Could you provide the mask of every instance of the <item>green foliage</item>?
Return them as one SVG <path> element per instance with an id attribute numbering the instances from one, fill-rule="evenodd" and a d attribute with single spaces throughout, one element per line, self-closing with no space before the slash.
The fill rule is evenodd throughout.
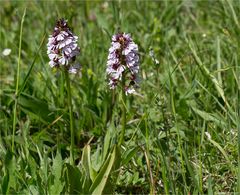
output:
<path id="1" fill-rule="evenodd" d="M 91 162 L 90 146 L 86 145 L 83 149 L 82 159 L 79 167 L 75 167 L 69 164 L 66 164 L 67 169 L 66 170 L 66 174 L 67 192 L 71 194 L 106 194 L 113 193 L 113 187 L 115 184 L 117 177 L 118 170 L 121 162 L 119 158 L 120 156 L 118 146 L 114 146 L 111 152 L 103 162 L 98 173 L 92 165 Z"/>
<path id="2" fill-rule="evenodd" d="M 0 188 L 0 194 L 149 194 L 195 194 L 238 193 L 240 189 L 240 60 L 239 30 L 240 6 L 239 1 L 227 0 L 218 1 L 100 1 L 96 2 L 92 1 L 0 1 L 0 16 L 1 20 L 0 37 Z M 141 76 L 141 84 L 138 90 L 139 95 L 127 96 L 126 105 L 126 130 L 121 148 L 118 142 L 122 127 L 121 122 L 121 109 L 122 99 L 119 89 L 112 91 L 108 89 L 106 78 L 106 62 L 112 34 L 119 30 L 130 33 L 139 47 Z M 74 33 L 79 36 L 79 42 L 81 53 L 77 60 L 83 66 L 80 74 L 70 75 L 75 143 L 74 151 L 75 163 L 70 165 L 70 145 L 71 141 L 66 82 L 61 72 L 50 68 L 46 51 L 47 36 L 52 32 L 55 20 L 63 17 L 67 19 Z M 12 152 L 12 132 L 15 124 L 14 150 Z M 7 56 L 2 52 L 9 47 L 12 52 Z M 17 75 L 18 63 L 21 68 Z M 25 7 L 27 12 L 23 18 Z M 17 79 L 19 86 L 18 90 L 16 85 Z"/>

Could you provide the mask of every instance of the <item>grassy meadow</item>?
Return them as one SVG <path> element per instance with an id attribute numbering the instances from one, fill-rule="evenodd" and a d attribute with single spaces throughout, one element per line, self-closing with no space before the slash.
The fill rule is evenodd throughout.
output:
<path id="1" fill-rule="evenodd" d="M 13 1 L 5 0 L 0 2 L 0 157 L 0 194 L 216 194 L 240 194 L 240 0 L 200 1 L 89 1 Z M 111 36 L 119 31 L 129 33 L 139 48 L 140 62 L 140 86 L 137 90 L 138 95 L 127 95 L 126 101 L 119 88 L 110 91 L 106 72 L 108 52 L 111 42 Z M 58 18 L 65 18 L 75 35 L 79 37 L 78 41 L 81 51 L 76 60 L 83 66 L 78 74 L 69 74 L 70 80 L 72 112 L 69 112 L 68 90 L 63 72 L 50 67 L 47 52 L 48 37 L 52 32 Z M 73 162 L 71 162 L 71 123 L 73 127 Z M 122 144 L 119 140 L 125 125 L 125 130 Z M 125 112 L 126 124 L 121 123 Z"/>

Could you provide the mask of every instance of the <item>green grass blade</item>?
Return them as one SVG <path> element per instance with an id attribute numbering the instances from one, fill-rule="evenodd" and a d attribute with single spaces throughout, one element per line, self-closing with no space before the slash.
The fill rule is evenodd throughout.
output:
<path id="1" fill-rule="evenodd" d="M 51 185 L 49 190 L 51 195 L 52 194 L 61 194 L 62 191 L 64 186 L 61 180 L 62 176 L 61 177 L 62 173 L 63 163 L 62 158 L 60 152 L 61 151 L 57 151 L 57 153 L 53 161 L 52 169 L 52 173 L 54 177 L 54 182 L 52 186 Z"/>
<path id="2" fill-rule="evenodd" d="M 45 39 L 46 33 L 43 37 L 39 47 L 32 62 L 30 67 L 28 71 L 26 76 L 25 77 L 22 85 L 19 91 L 18 92 L 18 97 L 24 89 L 25 86 L 31 73 L 37 59 L 39 53 L 43 45 Z"/>
<path id="3" fill-rule="evenodd" d="M 90 145 L 86 145 L 83 149 L 82 157 L 81 162 L 82 167 L 84 171 L 83 174 L 84 179 L 82 188 L 85 193 L 88 193 L 88 191 L 95 177 L 95 175 L 93 175 L 92 167 L 91 163 L 90 154 L 91 150 Z"/>
<path id="4" fill-rule="evenodd" d="M 104 190 L 109 186 L 105 186 L 107 185 L 107 182 L 110 178 L 110 174 L 113 170 L 114 166 L 115 161 L 116 162 L 118 154 L 117 151 L 118 151 L 116 147 L 118 146 L 115 146 L 112 152 L 109 156 L 107 160 L 106 160 L 97 176 L 89 190 L 91 194 L 103 194 Z"/>
<path id="5" fill-rule="evenodd" d="M 211 139 L 212 138 L 206 135 L 207 139 L 208 137 L 209 142 L 211 142 L 223 155 L 226 160 L 226 161 L 228 164 L 233 174 L 234 173 L 235 173 L 233 166 L 229 158 L 228 159 L 228 154 L 226 152 L 220 145 L 220 144 L 215 141 Z"/>
<path id="6" fill-rule="evenodd" d="M 20 32 L 19 39 L 18 56 L 18 61 L 17 70 L 16 81 L 15 98 L 14 108 L 13 113 L 13 122 L 12 139 L 12 151 L 14 154 L 14 143 L 16 127 L 17 116 L 17 112 L 18 96 L 17 98 L 19 86 L 20 75 L 20 71 L 21 55 L 22 42 L 23 30 L 23 25 L 26 13 L 26 8 L 25 8 L 21 21 Z"/>

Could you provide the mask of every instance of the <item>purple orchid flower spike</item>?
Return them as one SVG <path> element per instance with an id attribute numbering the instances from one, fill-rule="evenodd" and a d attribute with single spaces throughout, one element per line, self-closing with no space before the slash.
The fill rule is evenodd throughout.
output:
<path id="1" fill-rule="evenodd" d="M 80 68 L 79 64 L 78 66 L 73 64 L 77 56 L 80 52 L 80 49 L 77 44 L 78 37 L 73 34 L 68 26 L 67 21 L 63 19 L 61 19 L 56 22 L 56 25 L 52 34 L 53 35 L 50 35 L 48 39 L 47 50 L 48 48 L 47 53 L 49 57 L 50 61 L 49 63 L 51 67 L 56 67 L 65 66 L 70 73 L 77 73 L 77 72 Z"/>
<path id="2" fill-rule="evenodd" d="M 122 79 L 124 73 L 125 77 L 125 92 L 128 96 L 128 94 L 136 93 L 135 88 L 138 87 L 139 79 L 138 81 L 139 66 L 139 62 L 138 47 L 133 41 L 130 35 L 130 34 L 123 33 L 119 33 L 115 35 L 113 35 L 112 40 L 111 46 L 109 50 L 109 52 L 107 64 L 107 72 L 109 79 L 109 83 L 110 89 L 114 89 Z"/>

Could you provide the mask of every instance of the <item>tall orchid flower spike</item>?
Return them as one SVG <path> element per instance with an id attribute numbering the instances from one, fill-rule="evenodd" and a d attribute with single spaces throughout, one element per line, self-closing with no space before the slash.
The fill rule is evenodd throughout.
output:
<path id="1" fill-rule="evenodd" d="M 109 50 L 109 52 L 107 64 L 107 72 L 109 79 L 109 83 L 110 89 L 114 89 L 122 79 L 125 79 L 124 85 L 126 95 L 134 93 L 136 93 L 135 88 L 138 87 L 139 59 L 138 51 L 138 47 L 133 41 L 130 35 L 130 34 L 123 33 L 119 33 L 115 35 L 113 35 L 112 40 L 111 46 Z"/>
<path id="2" fill-rule="evenodd" d="M 58 67 L 63 66 L 71 73 L 75 73 L 79 70 L 80 66 L 79 64 L 74 64 L 75 60 L 77 56 L 80 52 L 80 47 L 78 47 L 77 43 L 78 37 L 73 34 L 68 26 L 67 21 L 68 20 L 61 19 L 56 22 L 56 24 L 53 33 L 49 36 L 48 40 L 47 49 L 47 53 L 50 60 L 50 62 L 49 63 L 51 67 Z"/>
<path id="3" fill-rule="evenodd" d="M 63 19 L 61 19 L 56 22 L 53 33 L 49 37 L 47 47 L 47 53 L 49 57 L 50 61 L 49 63 L 51 67 L 55 67 L 57 68 L 62 67 L 61 69 L 65 76 L 66 87 L 67 91 L 67 98 L 69 114 L 70 130 L 71 135 L 70 156 L 70 161 L 71 165 L 74 165 L 75 160 L 74 155 L 74 134 L 75 136 L 74 128 L 74 124 L 72 100 L 70 80 L 69 73 L 77 73 L 80 68 L 80 64 L 75 64 L 76 57 L 80 54 L 80 49 L 77 44 L 78 37 L 73 34 L 68 26 L 67 21 Z"/>
<path id="4" fill-rule="evenodd" d="M 123 144 L 126 127 L 126 95 L 133 94 L 137 94 L 134 88 L 138 87 L 138 83 L 139 63 L 138 47 L 133 41 L 130 34 L 122 33 L 118 33 L 112 37 L 111 47 L 109 49 L 109 53 L 107 63 L 107 74 L 109 78 L 109 83 L 110 89 L 115 89 L 119 82 L 121 87 L 122 107 L 122 121 L 121 119 L 122 126 L 121 135 L 120 133 L 118 145 L 120 146 Z"/>

